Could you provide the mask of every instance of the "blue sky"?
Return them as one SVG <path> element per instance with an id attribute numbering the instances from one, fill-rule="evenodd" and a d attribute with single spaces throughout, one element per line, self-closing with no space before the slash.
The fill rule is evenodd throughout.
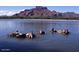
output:
<path id="1" fill-rule="evenodd" d="M 36 7 L 34 6 L 0 6 L 0 15 L 11 15 L 16 13 L 22 10 L 26 9 L 30 9 Z M 48 9 L 52 11 L 55 10 L 59 12 L 74 12 L 79 13 L 79 6 L 46 6 Z"/>

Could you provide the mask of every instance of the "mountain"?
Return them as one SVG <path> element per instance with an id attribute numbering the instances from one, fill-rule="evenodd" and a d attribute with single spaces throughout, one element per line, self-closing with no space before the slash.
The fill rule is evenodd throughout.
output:
<path id="1" fill-rule="evenodd" d="M 54 11 L 56 10 L 50 11 L 47 7 L 39 6 L 34 7 L 36 8 L 29 9 L 25 9 L 25 10 L 13 15 L 14 17 L 18 17 L 29 18 L 27 17 L 32 18 L 79 18 L 79 14 L 77 14 L 73 12 L 63 12 L 65 13 L 59 12 Z"/>

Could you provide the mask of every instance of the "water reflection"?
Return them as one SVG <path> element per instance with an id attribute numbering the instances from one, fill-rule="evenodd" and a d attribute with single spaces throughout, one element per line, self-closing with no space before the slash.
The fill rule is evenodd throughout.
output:
<path id="1" fill-rule="evenodd" d="M 79 40 L 79 21 L 35 21 L 19 20 L 11 20 L 13 21 L 9 20 L 5 21 L 6 20 L 1 20 L 0 23 L 0 49 L 4 48 L 8 48 L 13 50 L 11 51 L 79 51 L 79 42 L 78 44 Z M 36 35 L 38 36 L 36 38 L 32 40 L 28 40 L 27 38 L 25 39 L 19 39 L 8 37 L 7 35 L 12 32 L 17 31 L 15 30 L 19 30 L 19 31 L 24 33 L 27 32 L 38 32 L 39 30 L 43 30 L 47 33 L 44 35 L 40 36 Z M 62 29 L 70 29 L 68 30 L 72 33 L 69 35 L 65 35 L 65 36 L 61 34 L 55 33 L 51 33 L 47 30 L 51 30 L 49 29 L 54 28 L 57 30 Z"/>

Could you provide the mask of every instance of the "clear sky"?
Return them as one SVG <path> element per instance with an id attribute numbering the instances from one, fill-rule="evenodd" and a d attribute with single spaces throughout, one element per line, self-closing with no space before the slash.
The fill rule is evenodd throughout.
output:
<path id="1" fill-rule="evenodd" d="M 0 6 L 0 15 L 10 15 L 15 14 L 15 13 L 25 9 L 30 9 L 36 7 L 34 6 Z M 48 9 L 52 11 L 55 10 L 59 12 L 75 12 L 79 13 L 79 6 L 46 6 Z"/>

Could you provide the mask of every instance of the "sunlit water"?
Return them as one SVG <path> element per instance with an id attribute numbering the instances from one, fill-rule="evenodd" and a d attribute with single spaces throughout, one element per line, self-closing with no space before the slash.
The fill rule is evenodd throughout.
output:
<path id="1" fill-rule="evenodd" d="M 3 20 L 5 19 L 1 20 L 0 21 L 0 51 L 49 51 L 58 52 L 62 51 L 60 52 L 69 51 L 79 51 L 79 21 L 36 21 L 31 20 L 15 19 L 11 20 L 13 19 L 5 20 L 7 19 Z M 37 37 L 31 40 L 27 39 L 28 38 L 24 39 L 19 39 L 11 37 L 10 38 L 8 34 L 16 31 L 17 30 L 18 30 L 23 33 L 32 32 L 36 33 L 37 32 L 40 30 L 43 30 L 47 33 L 44 35 L 37 35 Z M 48 31 L 52 28 L 54 28 L 58 30 L 61 29 L 70 29 L 68 30 L 72 33 L 70 35 L 66 36 L 56 33 L 51 33 Z"/>

